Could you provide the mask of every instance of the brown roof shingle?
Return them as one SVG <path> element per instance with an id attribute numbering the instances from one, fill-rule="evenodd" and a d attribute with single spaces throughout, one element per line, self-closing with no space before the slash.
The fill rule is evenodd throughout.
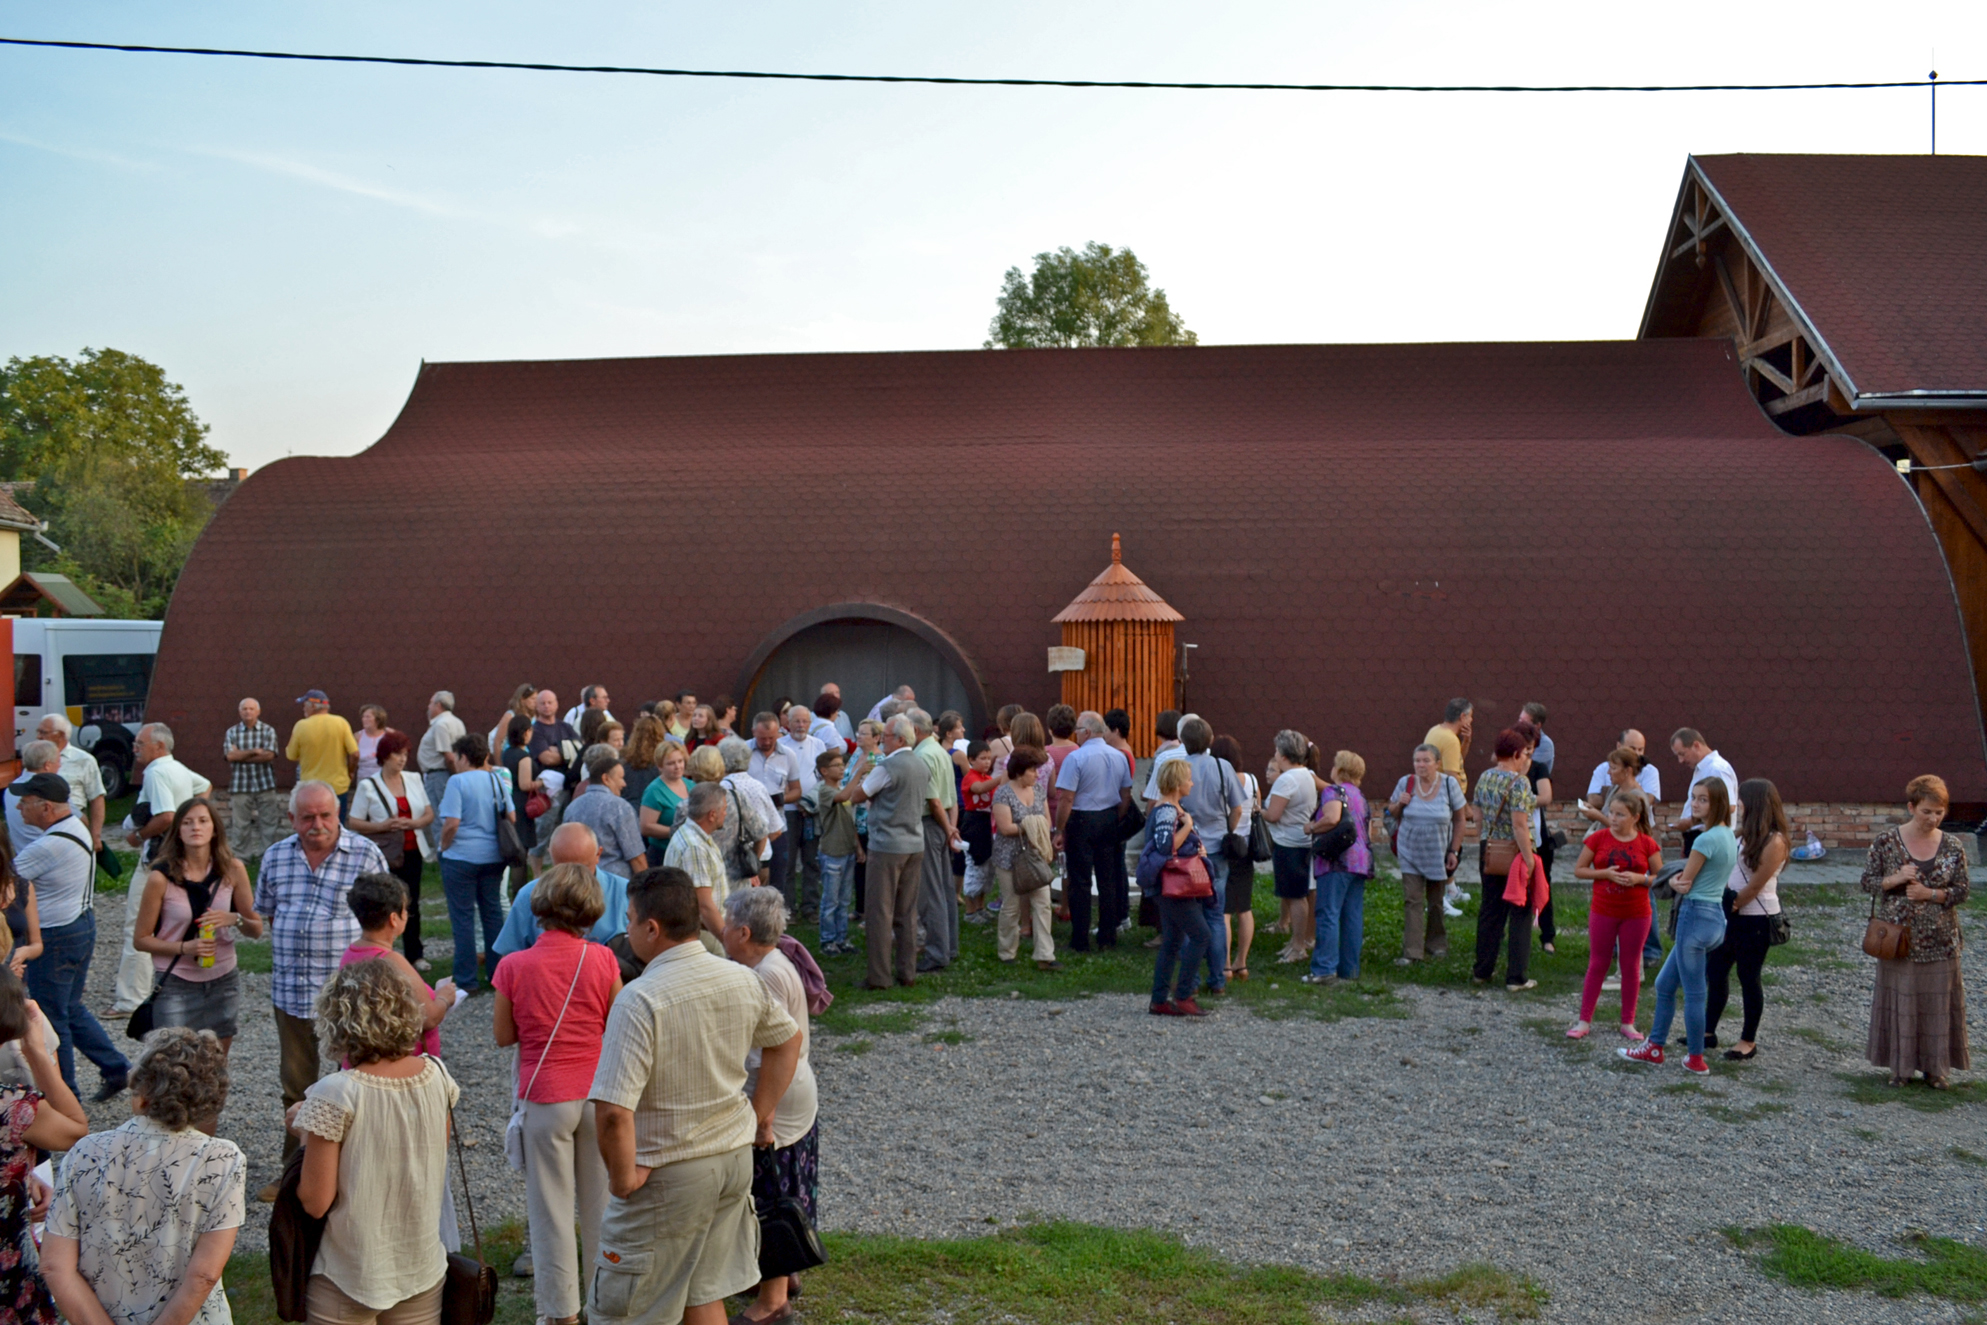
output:
<path id="1" fill-rule="evenodd" d="M 1771 267 L 1861 396 L 1987 392 L 1987 156 L 1739 155 L 1694 157 L 1704 176 Z"/>
<path id="2" fill-rule="evenodd" d="M 281 459 L 255 473 L 216 515 L 184 570 L 165 627 L 150 709 L 181 733 L 180 756 L 214 777 L 238 697 L 257 693 L 286 730 L 287 697 L 323 685 L 341 713 L 378 700 L 415 732 L 429 693 L 450 687 L 473 731 L 487 728 L 518 681 L 553 686 L 569 703 L 580 682 L 605 681 L 621 705 L 687 688 L 730 691 L 743 661 L 780 624 L 832 603 L 880 603 L 934 623 L 972 659 L 994 703 L 1053 703 L 1058 685 L 1042 664 L 1055 613 L 1094 575 L 1101 538 L 1118 529 L 1199 648 L 1187 703 L 1261 759 L 1281 726 L 1363 754 L 1388 786 L 1451 694 L 1476 698 L 1484 724 L 1513 719 L 1524 700 L 1545 700 L 1569 777 L 1591 768 L 1628 724 L 1660 737 L 1684 724 L 1704 729 L 1745 776 L 1771 775 L 1791 800 L 1896 800 L 1910 775 L 1937 770 L 1962 801 L 1987 801 L 1987 761 L 1952 587 L 1924 514 L 1883 457 L 1847 438 L 1787 438 L 1760 417 L 1722 341 L 1306 346 L 715 357 L 428 365 L 390 432 L 360 456 Z M 1911 640 L 1911 684 L 1898 683 L 1896 640 Z"/>

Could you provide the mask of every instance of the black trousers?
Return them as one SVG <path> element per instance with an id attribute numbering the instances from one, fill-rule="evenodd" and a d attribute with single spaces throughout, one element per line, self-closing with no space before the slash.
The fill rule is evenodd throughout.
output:
<path id="1" fill-rule="evenodd" d="M 1736 966 L 1742 990 L 1743 1027 L 1740 1039 L 1749 1042 L 1754 1040 L 1763 1011 L 1764 997 L 1761 974 L 1767 954 L 1771 916 L 1734 914 L 1728 911 L 1725 941 L 1707 955 L 1707 1002 L 1705 1022 L 1706 1033 L 1715 1032 L 1729 1000 L 1729 975 Z M 1727 892 L 1727 904 L 1734 894 Z"/>
<path id="2" fill-rule="evenodd" d="M 1556 925 L 1552 899 L 1548 890 L 1548 899 L 1538 915 L 1538 928 L 1541 944 L 1553 944 L 1556 939 Z M 1537 845 L 1537 852 L 1546 872 L 1546 878 L 1550 881 L 1555 855 L 1555 846 L 1551 838 L 1551 830 L 1549 824 Z"/>
<path id="3" fill-rule="evenodd" d="M 418 851 L 406 851 L 400 864 L 389 867 L 389 872 L 402 881 L 406 888 L 408 899 L 408 915 L 406 928 L 402 937 L 403 953 L 409 963 L 420 961 L 424 955 L 421 933 L 421 882 L 424 862 Z"/>
<path id="4" fill-rule="evenodd" d="M 1066 897 L 1072 916 L 1071 947 L 1077 951 L 1090 951 L 1091 889 L 1094 878 L 1097 896 L 1096 948 L 1115 948 L 1119 926 L 1127 915 L 1128 893 L 1124 846 L 1118 835 L 1119 812 L 1115 807 L 1109 810 L 1072 812 L 1065 827 L 1065 855 L 1067 866 Z"/>
<path id="5" fill-rule="evenodd" d="M 1505 902 L 1506 875 L 1483 872 L 1481 876 L 1481 894 L 1473 975 L 1480 980 L 1489 980 L 1495 971 L 1500 943 L 1506 950 L 1505 984 L 1519 984 L 1525 980 L 1531 940 L 1531 913 L 1527 905 Z"/>

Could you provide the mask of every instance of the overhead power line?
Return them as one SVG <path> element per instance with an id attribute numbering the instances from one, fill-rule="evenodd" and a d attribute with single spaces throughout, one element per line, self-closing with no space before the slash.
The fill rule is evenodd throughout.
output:
<path id="1" fill-rule="evenodd" d="M 638 75 L 658 77 L 958 86 L 1217 91 L 1475 93 L 1524 94 L 1609 93 L 1764 92 L 1915 88 L 1928 86 L 1929 80 L 1844 81 L 1793 83 L 1528 85 L 1228 82 L 974 77 L 703 69 L 313 53 L 49 40 L 0 37 L 0 45 L 65 49 L 330 63 L 585 74 Z M 1941 79 L 1944 86 L 1987 85 L 1987 79 Z"/>

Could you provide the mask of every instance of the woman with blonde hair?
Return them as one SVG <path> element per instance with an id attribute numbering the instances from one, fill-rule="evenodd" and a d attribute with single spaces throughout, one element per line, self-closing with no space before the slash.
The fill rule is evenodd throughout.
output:
<path id="1" fill-rule="evenodd" d="M 376 775 L 380 766 L 376 751 L 381 738 L 389 728 L 387 710 L 376 702 L 362 705 L 360 712 L 361 730 L 356 737 L 359 749 L 356 779 L 361 782 Z"/>
<path id="2" fill-rule="evenodd" d="M 450 1111 L 460 1091 L 439 1059 L 413 1053 L 424 1027 L 422 1010 L 405 978 L 385 961 L 361 961 L 335 970 L 316 997 L 315 1020 L 324 1056 L 350 1065 L 312 1084 L 288 1121 L 305 1145 L 298 1196 L 306 1213 L 327 1221 L 306 1290 L 307 1321 L 314 1325 L 346 1325 L 358 1321 L 383 1320 L 419 1325 L 439 1319 L 447 1258 L 441 1238 L 441 1204 L 449 1196 L 446 1169 Z"/>
<path id="3" fill-rule="evenodd" d="M 647 841 L 646 854 L 651 867 L 661 864 L 669 842 L 677 827 L 689 790 L 686 774 L 689 763 L 695 757 L 680 741 L 666 740 L 656 751 L 656 771 L 644 791 L 640 808 L 639 830 Z M 718 777 L 705 780 L 721 780 L 723 765 L 720 755 L 716 761 Z"/>
<path id="4" fill-rule="evenodd" d="M 1932 1089 L 1949 1089 L 1949 1071 L 1971 1067 L 1959 953 L 1963 946 L 1956 912 L 1971 891 L 1967 865 L 1958 837 L 1940 830 L 1951 801 L 1945 783 L 1935 775 L 1914 778 L 1905 791 L 1910 818 L 1904 825 L 1886 830 L 1870 848 L 1861 888 L 1873 896 L 1872 916 L 1906 928 L 1909 948 L 1900 958 L 1879 960 L 1866 1048 L 1867 1061 L 1890 1069 L 1889 1086 L 1901 1086 L 1921 1072 Z"/>
<path id="5" fill-rule="evenodd" d="M 501 1047 L 519 1046 L 517 1097 L 524 1101 L 523 1146 L 537 1316 L 553 1325 L 576 1323 L 582 1294 L 582 1267 L 594 1264 L 608 1193 L 608 1173 L 599 1151 L 589 1093 L 603 1044 L 607 1015 L 622 986 L 615 954 L 585 937 L 606 910 L 604 896 L 594 871 L 571 863 L 555 865 L 533 883 L 530 904 L 542 933 L 532 946 L 506 956 L 493 979 L 495 1042 Z M 572 1230 L 577 1217 L 583 1258 L 576 1251 Z"/>
<path id="6" fill-rule="evenodd" d="M 1277 960 L 1285 964 L 1308 957 L 1311 945 L 1313 880 L 1308 826 L 1319 806 L 1319 780 L 1311 766 L 1315 758 L 1310 741 L 1302 733 L 1287 729 L 1277 733 L 1268 773 L 1271 783 L 1262 811 L 1272 842 L 1274 892 L 1280 903 L 1283 918 L 1279 926 L 1291 936 Z"/>
<path id="7" fill-rule="evenodd" d="M 710 705 L 700 704 L 687 717 L 688 734 L 684 739 L 685 746 L 693 752 L 706 746 L 715 746 L 727 733 L 720 729 L 717 716 Z"/>
<path id="8" fill-rule="evenodd" d="M 487 735 L 487 747 L 491 750 L 502 750 L 505 746 L 512 718 L 523 717 L 528 724 L 535 719 L 534 700 L 538 689 L 529 682 L 521 684 L 515 689 L 504 714 Z"/>
<path id="9" fill-rule="evenodd" d="M 1360 787 L 1366 768 L 1365 760 L 1353 751 L 1341 750 L 1334 755 L 1330 778 L 1318 816 L 1304 828 L 1313 840 L 1349 817 L 1355 833 L 1351 844 L 1335 857 L 1315 856 L 1316 893 L 1315 938 L 1309 972 L 1301 978 L 1304 984 L 1329 984 L 1358 977 L 1363 943 L 1363 910 L 1365 887 L 1374 869 L 1370 840 L 1370 810 Z"/>

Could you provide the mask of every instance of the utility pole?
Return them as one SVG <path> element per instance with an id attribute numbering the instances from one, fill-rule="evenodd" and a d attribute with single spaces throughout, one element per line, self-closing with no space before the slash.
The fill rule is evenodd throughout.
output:
<path id="1" fill-rule="evenodd" d="M 1936 82 L 1938 75 L 1936 70 L 1931 70 L 1928 79 L 1930 90 L 1930 137 L 1931 155 L 1936 155 L 1936 129 L 1937 125 L 1936 114 Z"/>

